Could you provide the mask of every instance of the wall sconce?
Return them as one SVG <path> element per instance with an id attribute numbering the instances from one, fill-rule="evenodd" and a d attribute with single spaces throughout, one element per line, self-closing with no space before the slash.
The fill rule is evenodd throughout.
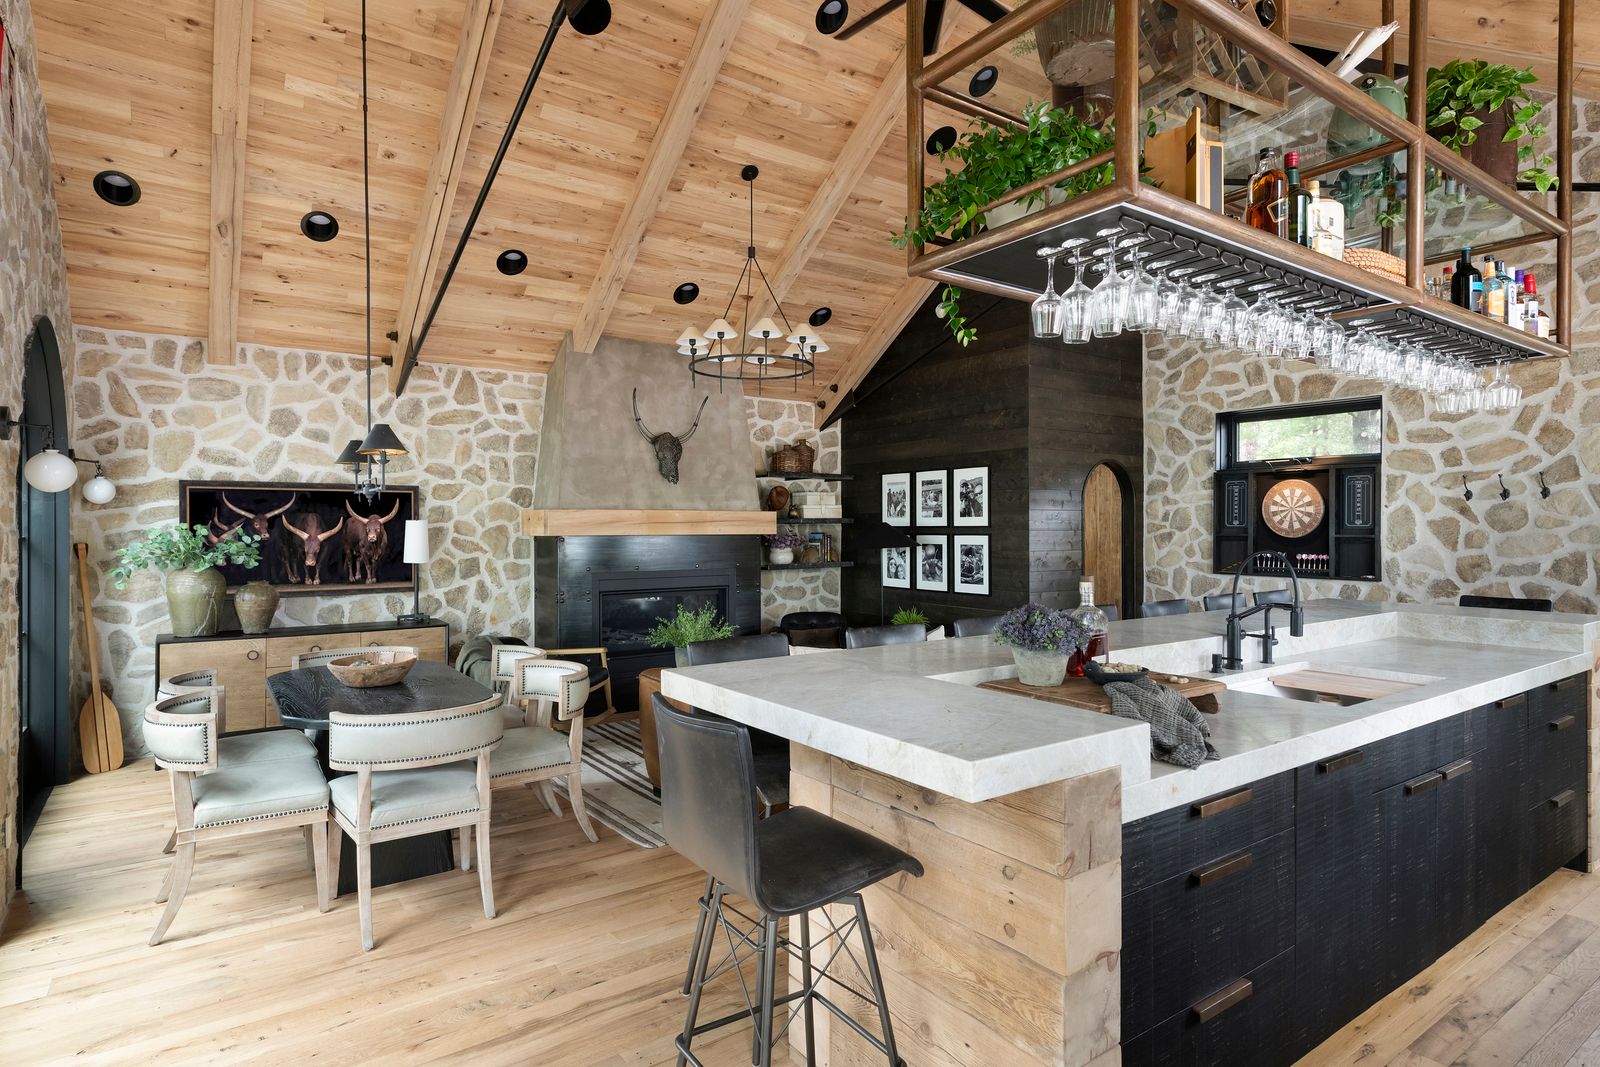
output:
<path id="1" fill-rule="evenodd" d="M 26 461 L 23 470 L 24 478 L 33 489 L 43 492 L 56 493 L 70 489 L 77 481 L 78 476 L 76 467 L 77 463 L 94 464 L 95 476 L 83 486 L 83 497 L 92 504 L 107 504 L 115 497 L 116 487 L 105 475 L 101 461 L 80 458 L 73 455 L 70 448 L 65 454 L 55 448 L 53 428 L 44 424 L 27 423 L 12 418 L 8 407 L 0 406 L 0 441 L 10 440 L 14 429 L 19 426 L 45 430 L 45 447 Z"/>
<path id="2" fill-rule="evenodd" d="M 77 459 L 77 462 L 93 463 L 95 468 L 94 477 L 84 484 L 82 491 L 83 497 L 90 503 L 100 505 L 109 504 L 116 496 L 116 487 L 105 475 L 101 461 L 95 460 Z"/>
<path id="3" fill-rule="evenodd" d="M 1498 497 L 1503 501 L 1508 501 L 1511 495 L 1510 491 L 1505 485 L 1502 475 L 1497 475 L 1501 489 Z"/>

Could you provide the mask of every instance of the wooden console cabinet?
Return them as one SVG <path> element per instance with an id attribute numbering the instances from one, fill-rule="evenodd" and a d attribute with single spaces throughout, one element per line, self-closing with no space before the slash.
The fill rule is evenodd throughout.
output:
<path id="1" fill-rule="evenodd" d="M 179 638 L 169 634 L 159 635 L 156 647 L 156 679 L 195 669 L 214 669 L 226 693 L 223 731 L 233 732 L 277 726 L 280 722 L 265 685 L 269 676 L 289 669 L 294 655 L 336 648 L 401 645 L 416 647 L 421 659 L 448 662 L 449 624 L 439 620 L 427 625 L 416 627 L 380 623 L 287 627 L 256 635 L 234 632 L 199 638 Z"/>

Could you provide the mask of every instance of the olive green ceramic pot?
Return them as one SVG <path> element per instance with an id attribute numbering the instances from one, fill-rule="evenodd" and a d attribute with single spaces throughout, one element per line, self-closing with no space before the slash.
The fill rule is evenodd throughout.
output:
<path id="1" fill-rule="evenodd" d="M 262 580 L 254 580 L 243 585 L 235 595 L 234 602 L 241 629 L 244 633 L 251 634 L 265 633 L 269 628 L 280 600 L 279 592 L 270 584 Z"/>
<path id="2" fill-rule="evenodd" d="M 188 569 L 175 569 L 168 572 L 166 578 L 166 591 L 173 634 L 178 637 L 213 636 L 217 631 L 227 583 L 221 572 L 212 567 L 198 572 Z"/>

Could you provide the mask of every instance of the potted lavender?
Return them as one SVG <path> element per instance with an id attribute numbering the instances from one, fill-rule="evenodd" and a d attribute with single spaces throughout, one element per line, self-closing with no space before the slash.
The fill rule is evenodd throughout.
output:
<path id="1" fill-rule="evenodd" d="M 1010 647 L 1018 669 L 1018 679 L 1022 684 L 1034 686 L 1054 686 L 1062 684 L 1070 656 L 1088 644 L 1093 635 L 1066 611 L 1059 611 L 1031 602 L 1006 613 L 995 627 L 994 639 L 997 644 Z"/>
<path id="2" fill-rule="evenodd" d="M 792 564 L 797 553 L 805 548 L 807 543 L 805 538 L 793 530 L 782 530 L 776 533 L 762 536 L 762 541 L 768 548 L 768 556 L 769 564 L 776 566 Z"/>

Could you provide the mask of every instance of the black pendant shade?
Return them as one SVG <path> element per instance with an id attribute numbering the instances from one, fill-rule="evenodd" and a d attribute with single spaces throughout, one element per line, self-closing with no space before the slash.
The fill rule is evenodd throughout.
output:
<path id="1" fill-rule="evenodd" d="M 360 450 L 363 443 L 361 439 L 350 439 L 335 461 L 339 465 L 357 465 L 365 461 L 366 457 L 361 454 Z"/>
<path id="2" fill-rule="evenodd" d="M 405 456 L 409 452 L 387 424 L 379 423 L 372 426 L 365 440 L 360 443 L 359 453 L 364 456 Z"/>

